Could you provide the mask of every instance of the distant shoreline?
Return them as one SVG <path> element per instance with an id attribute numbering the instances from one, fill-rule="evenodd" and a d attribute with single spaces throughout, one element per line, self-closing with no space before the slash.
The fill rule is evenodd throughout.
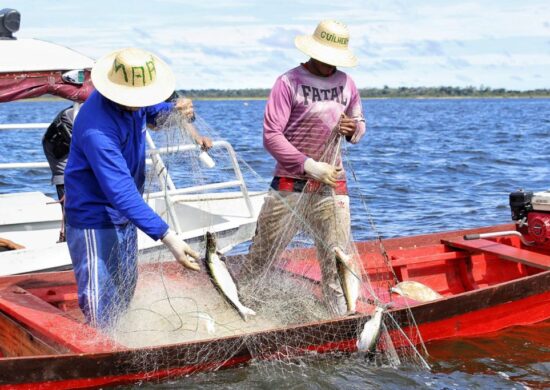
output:
<path id="1" fill-rule="evenodd" d="M 528 91 L 508 90 L 502 88 L 494 89 L 482 86 L 478 88 L 470 87 L 452 87 L 448 86 L 434 87 L 404 87 L 392 88 L 385 86 L 382 88 L 363 88 L 359 89 L 360 96 L 364 99 L 539 99 L 550 98 L 550 89 L 542 88 Z M 187 90 L 183 89 L 177 90 L 177 94 L 196 100 L 228 101 L 233 100 L 266 100 L 270 93 L 270 89 L 262 88 L 254 89 L 221 89 Z M 36 101 L 65 100 L 51 95 L 46 95 L 41 97 L 29 100 Z"/>
<path id="2" fill-rule="evenodd" d="M 367 100 L 388 100 L 392 99 L 415 100 L 426 100 L 430 99 L 447 100 L 472 100 L 495 99 L 546 99 L 550 98 L 550 95 L 510 96 L 486 95 L 484 96 L 378 96 L 374 97 L 370 96 L 361 96 L 362 99 Z M 198 101 L 244 101 L 267 100 L 267 97 L 252 97 L 242 96 L 238 97 L 232 96 L 206 97 L 183 95 L 182 96 Z M 22 102 L 67 101 L 66 99 L 54 96 L 42 96 L 42 97 L 27 99 L 21 99 L 16 101 Z"/>
<path id="3" fill-rule="evenodd" d="M 530 96 L 500 96 L 496 95 L 494 96 L 423 96 L 401 96 L 377 97 L 361 96 L 361 99 L 368 100 L 386 100 L 393 99 L 416 100 L 439 99 L 444 100 L 448 100 L 487 99 L 546 99 L 550 98 L 550 95 Z M 181 96 L 188 97 L 194 100 L 207 101 L 212 101 L 251 100 L 267 100 L 267 97 L 202 97 L 183 95 Z"/>
<path id="4" fill-rule="evenodd" d="M 472 98 L 476 99 L 481 98 L 550 98 L 550 89 L 542 88 L 528 91 L 508 90 L 502 88 L 494 89 L 487 87 L 480 86 L 479 88 L 469 87 L 452 87 L 448 86 L 434 87 L 404 87 L 392 88 L 385 86 L 382 88 L 359 88 L 360 96 L 364 99 L 386 99 L 390 98 L 411 99 L 455 99 Z M 232 90 L 224 89 L 186 90 L 179 90 L 180 95 L 195 99 L 212 99 L 237 100 L 266 99 L 271 89 L 259 88 L 257 89 L 240 89 Z"/>

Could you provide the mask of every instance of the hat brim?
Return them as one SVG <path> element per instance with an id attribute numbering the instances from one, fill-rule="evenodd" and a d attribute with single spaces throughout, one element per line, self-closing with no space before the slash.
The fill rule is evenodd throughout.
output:
<path id="1" fill-rule="evenodd" d="M 308 35 L 296 36 L 294 43 L 296 47 L 305 54 L 317 60 L 330 65 L 344 67 L 353 67 L 357 65 L 358 61 L 355 55 L 348 49 L 338 49 L 329 47 L 320 43 L 311 36 Z"/>
<path id="2" fill-rule="evenodd" d="M 130 107 L 144 107 L 154 105 L 164 101 L 174 92 L 175 86 L 175 77 L 169 66 L 157 56 L 152 55 L 155 61 L 156 77 L 155 81 L 151 85 L 140 87 L 132 87 L 116 84 L 109 80 L 108 75 L 113 65 L 114 60 L 120 49 L 103 57 L 98 60 L 93 67 L 91 73 L 91 78 L 95 88 L 104 96 L 110 100 L 122 105 Z"/>

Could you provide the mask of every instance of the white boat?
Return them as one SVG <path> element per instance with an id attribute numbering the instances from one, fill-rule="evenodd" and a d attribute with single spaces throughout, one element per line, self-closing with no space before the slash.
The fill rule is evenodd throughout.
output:
<path id="1" fill-rule="evenodd" d="M 177 145 L 158 149 L 151 136 L 147 133 L 149 160 L 162 191 L 146 194 L 146 201 L 160 215 L 192 246 L 202 241 L 207 230 L 217 232 L 220 248 L 228 249 L 253 237 L 257 217 L 266 192 L 249 192 L 232 146 L 226 141 L 214 141 L 214 149 L 223 149 L 232 163 L 234 177 L 220 182 L 190 187 L 176 187 L 169 174 L 167 176 L 162 156 L 167 153 L 182 152 L 197 149 L 197 145 Z M 50 94 L 76 101 L 87 95 L 92 87 L 89 78 L 89 72 L 93 64 L 93 60 L 66 47 L 35 39 L 9 39 L 10 32 L 2 40 L 0 27 L 0 103 Z M 9 275 L 41 271 L 56 270 L 72 267 L 66 243 L 57 243 L 62 218 L 61 209 L 53 199 L 40 192 L 0 193 L 0 237 L 22 244 L 26 249 L 0 252 L 0 275 Z M 0 164 L 0 170 L 50 169 L 46 162 L 14 162 Z M 0 123 L 0 132 L 15 130 L 45 129 L 50 123 Z M 140 232 L 138 236 L 138 247 L 143 258 L 161 243 L 152 240 Z M 229 188 L 234 188 L 233 192 L 219 192 Z"/>

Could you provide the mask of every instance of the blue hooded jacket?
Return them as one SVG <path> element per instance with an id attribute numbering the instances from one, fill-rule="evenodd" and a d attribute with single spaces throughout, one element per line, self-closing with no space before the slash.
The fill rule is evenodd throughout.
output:
<path id="1" fill-rule="evenodd" d="M 95 91 L 89 97 L 81 108 L 75 120 L 69 156 L 65 172 L 65 207 L 67 223 L 75 228 L 110 228 L 116 225 L 122 225 L 130 221 L 154 240 L 161 239 L 168 229 L 168 224 L 150 208 L 142 197 L 145 179 L 146 124 L 154 124 L 159 112 L 172 110 L 174 104 L 164 103 L 142 108 L 134 112 L 125 111 L 118 105 Z"/>

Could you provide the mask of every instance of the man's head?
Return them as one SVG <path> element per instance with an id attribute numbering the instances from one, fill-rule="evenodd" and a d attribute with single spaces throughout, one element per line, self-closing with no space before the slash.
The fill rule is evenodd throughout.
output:
<path id="1" fill-rule="evenodd" d="M 319 75 L 317 76 L 327 77 L 331 76 L 336 71 L 336 67 L 332 65 L 324 63 L 320 61 L 313 58 L 310 58 L 306 65 L 309 70 L 314 74 Z"/>
<path id="2" fill-rule="evenodd" d="M 91 78 L 96 89 L 104 96 L 130 110 L 152 105 L 162 102 L 172 94 L 175 88 L 175 78 L 168 65 L 155 55 L 140 49 L 128 48 L 113 52 L 99 59 L 92 69 Z"/>
<path id="3" fill-rule="evenodd" d="M 340 22 L 331 20 L 324 20 L 319 23 L 313 35 L 304 35 L 295 37 L 295 44 L 298 49 L 312 58 L 322 63 L 334 66 L 352 67 L 357 65 L 357 59 L 348 47 L 349 37 L 349 32 L 347 26 Z"/>

